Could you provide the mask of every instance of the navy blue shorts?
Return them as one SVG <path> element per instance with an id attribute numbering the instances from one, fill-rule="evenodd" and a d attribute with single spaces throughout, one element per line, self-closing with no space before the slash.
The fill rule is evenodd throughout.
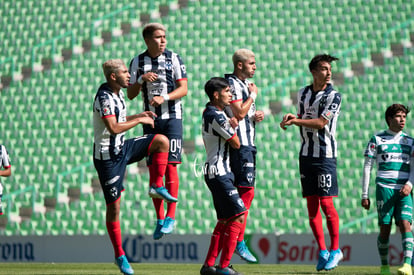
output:
<path id="1" fill-rule="evenodd" d="M 230 161 L 231 169 L 235 177 L 235 183 L 234 183 L 236 187 L 254 187 L 255 183 L 256 169 L 256 153 L 257 151 L 255 147 L 251 146 L 240 146 L 240 149 L 236 149 L 230 148 Z"/>
<path id="2" fill-rule="evenodd" d="M 320 158 L 300 157 L 299 161 L 299 165 L 302 189 L 302 193 L 303 197 L 317 195 L 321 197 L 338 196 L 337 172 L 336 171 L 336 158 Z"/>
<path id="3" fill-rule="evenodd" d="M 121 152 L 115 158 L 108 160 L 104 160 L 94 159 L 94 165 L 99 177 L 100 182 L 105 198 L 106 204 L 110 204 L 116 201 L 121 195 L 121 193 L 124 189 L 123 181 L 127 165 L 141 160 L 149 155 L 149 148 L 153 140 L 155 135 L 146 135 L 126 140 Z"/>
<path id="4" fill-rule="evenodd" d="M 154 123 L 154 128 L 148 125 L 143 125 L 144 134 L 163 134 L 169 139 L 170 143 L 170 148 L 169 152 L 168 163 L 177 163 L 177 164 L 181 163 L 182 141 L 183 131 L 182 120 L 178 119 L 156 119 Z"/>
<path id="5" fill-rule="evenodd" d="M 220 220 L 227 220 L 234 217 L 238 216 L 243 213 L 247 211 L 247 210 L 241 198 L 240 197 L 236 187 L 234 186 L 233 181 L 234 179 L 232 175 L 218 176 L 210 180 L 208 176 L 209 175 L 205 176 L 205 181 L 212 194 L 214 206 L 216 211 L 217 219 Z"/>

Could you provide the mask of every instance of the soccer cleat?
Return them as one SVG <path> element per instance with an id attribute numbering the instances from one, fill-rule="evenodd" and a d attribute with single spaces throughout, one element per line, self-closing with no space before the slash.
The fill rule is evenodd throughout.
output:
<path id="1" fill-rule="evenodd" d="M 164 223 L 164 220 L 158 219 L 156 223 L 156 227 L 153 234 L 153 238 L 154 240 L 158 240 L 162 238 L 164 234 L 161 231 L 162 228 Z"/>
<path id="2" fill-rule="evenodd" d="M 148 193 L 151 198 L 157 198 L 165 200 L 168 202 L 177 202 L 178 200 L 169 194 L 169 193 L 165 187 L 162 186 L 157 188 L 151 187 Z"/>
<path id="3" fill-rule="evenodd" d="M 320 250 L 319 255 L 318 262 L 316 268 L 317 272 L 318 271 L 324 270 L 329 258 L 329 254 L 330 255 L 328 250 Z"/>
<path id="4" fill-rule="evenodd" d="M 390 268 L 390 266 L 388 265 L 382 265 L 380 270 L 380 274 L 383 275 L 391 275 Z"/>
<path id="5" fill-rule="evenodd" d="M 341 250 L 339 249 L 335 250 L 331 250 L 329 256 L 328 262 L 326 264 L 324 269 L 329 271 L 330 270 L 331 270 L 338 266 L 339 261 L 341 261 L 343 257 L 343 254 Z"/>
<path id="6" fill-rule="evenodd" d="M 116 264 L 119 268 L 121 272 L 122 273 L 126 275 L 133 275 L 134 273 L 134 272 L 129 263 L 125 255 L 123 255 L 115 259 L 115 262 Z"/>
<path id="7" fill-rule="evenodd" d="M 257 259 L 255 257 L 249 250 L 244 240 L 243 240 L 239 242 L 238 241 L 235 251 L 235 253 L 241 257 L 241 259 L 242 259 L 250 263 L 257 263 Z"/>
<path id="8" fill-rule="evenodd" d="M 412 275 L 412 269 L 410 264 L 406 263 L 404 263 L 404 265 L 398 269 L 398 270 L 397 274 L 402 275 Z"/>
<path id="9" fill-rule="evenodd" d="M 224 268 L 217 267 L 216 270 L 216 274 L 221 275 L 241 275 L 243 274 L 238 272 L 231 266 L 233 265 L 230 265 Z"/>
<path id="10" fill-rule="evenodd" d="M 200 270 L 200 275 L 216 275 L 216 267 L 212 266 L 206 266 L 204 264 Z"/>
<path id="11" fill-rule="evenodd" d="M 169 234 L 173 231 L 175 222 L 175 220 L 167 216 L 162 227 L 160 231 L 161 233 L 165 234 Z"/>

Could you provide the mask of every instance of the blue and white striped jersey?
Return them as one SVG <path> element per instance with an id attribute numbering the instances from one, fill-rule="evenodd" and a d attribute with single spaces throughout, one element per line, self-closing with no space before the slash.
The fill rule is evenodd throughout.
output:
<path id="1" fill-rule="evenodd" d="M 0 145 L 0 169 L 3 168 L 7 168 L 11 167 L 11 163 L 10 160 L 6 147 L 4 145 Z M 2 190 L 1 182 L 0 180 L 0 187 Z M 1 195 L 1 191 L 0 193 Z"/>
<path id="2" fill-rule="evenodd" d="M 203 112 L 202 123 L 202 135 L 205 148 L 207 155 L 207 159 L 205 163 L 204 172 L 211 179 L 217 176 L 223 176 L 231 173 L 229 157 L 229 152 L 230 146 L 227 141 L 236 136 L 234 129 L 231 126 L 228 118 L 224 111 L 222 111 L 207 103 L 206 108 Z"/>
<path id="3" fill-rule="evenodd" d="M 338 117 L 340 113 L 341 101 L 341 95 L 333 88 L 332 84 L 328 84 L 325 90 L 316 92 L 312 91 L 312 85 L 302 88 L 298 94 L 298 117 L 305 119 L 313 119 L 318 118 L 321 116 L 329 121 L 322 130 L 304 127 L 300 126 L 300 134 L 302 142 L 300 152 L 300 156 L 319 158 L 337 158 L 337 143 L 335 137 L 337 122 Z"/>
<path id="4" fill-rule="evenodd" d="M 132 59 L 129 66 L 130 80 L 130 85 L 134 84 L 141 75 L 152 71 L 158 75 L 158 79 L 153 82 L 144 82 L 142 89 L 142 93 L 144 109 L 146 111 L 152 111 L 157 114 L 157 119 L 182 119 L 182 106 L 181 99 L 171 100 L 165 102 L 157 107 L 150 106 L 149 102 L 151 101 L 154 96 L 160 96 L 165 95 L 176 89 L 176 81 L 186 80 L 187 78 L 186 68 L 182 60 L 179 55 L 166 49 L 160 56 L 153 58 L 149 55 L 148 50 Z"/>
<path id="5" fill-rule="evenodd" d="M 113 92 L 106 82 L 100 86 L 95 97 L 93 108 L 94 145 L 94 158 L 102 160 L 107 160 L 116 155 L 121 151 L 124 143 L 124 132 L 113 136 L 106 127 L 102 118 L 114 116 L 116 117 L 117 122 L 126 122 L 126 106 L 123 92 L 121 89 L 118 95 Z"/>
<path id="6" fill-rule="evenodd" d="M 365 151 L 364 156 L 374 159 L 377 164 L 377 172 L 376 183 L 381 186 L 394 189 L 399 189 L 408 181 L 410 174 L 414 171 L 410 171 L 410 164 L 414 157 L 414 139 L 403 132 L 395 133 L 388 131 L 383 131 L 371 137 L 370 141 L 369 141 Z"/>
<path id="7" fill-rule="evenodd" d="M 239 120 L 239 125 L 237 129 L 237 134 L 240 140 L 240 144 L 243 146 L 254 146 L 255 132 L 255 124 L 256 124 L 254 119 L 256 111 L 255 103 L 252 104 L 246 116 L 240 122 Z M 250 81 L 246 79 L 246 80 L 242 81 L 236 76 L 232 74 L 226 74 L 225 77 L 229 82 L 231 91 L 233 96 L 232 103 L 237 101 L 241 101 L 243 102 L 247 100 L 250 95 L 248 87 Z"/>

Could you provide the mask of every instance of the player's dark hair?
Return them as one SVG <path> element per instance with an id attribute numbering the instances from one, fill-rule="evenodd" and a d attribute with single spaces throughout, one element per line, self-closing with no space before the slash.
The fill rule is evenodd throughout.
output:
<path id="1" fill-rule="evenodd" d="M 320 54 L 313 57 L 309 64 L 309 70 L 311 71 L 317 68 L 319 62 L 323 61 L 324 62 L 328 62 L 329 64 L 333 61 L 335 61 L 339 60 L 339 58 L 332 56 L 328 54 Z"/>
<path id="2" fill-rule="evenodd" d="M 223 90 L 225 88 L 229 86 L 229 81 L 222 77 L 214 77 L 209 80 L 206 83 L 204 87 L 204 89 L 210 100 L 211 101 L 214 99 L 213 94 L 214 96 L 214 92 Z"/>
<path id="3" fill-rule="evenodd" d="M 388 120 L 389 118 L 393 118 L 398 112 L 402 112 L 406 114 L 406 115 L 410 112 L 410 108 L 407 106 L 400 104 L 391 104 L 386 110 L 385 115 L 385 119 L 388 126 L 389 126 L 389 122 Z"/>
<path id="4" fill-rule="evenodd" d="M 155 23 L 149 23 L 143 27 L 142 35 L 144 39 L 152 37 L 153 33 L 158 30 L 162 30 L 162 31 L 166 32 L 166 30 L 165 26 L 160 23 L 159 23 L 153 22 Z"/>

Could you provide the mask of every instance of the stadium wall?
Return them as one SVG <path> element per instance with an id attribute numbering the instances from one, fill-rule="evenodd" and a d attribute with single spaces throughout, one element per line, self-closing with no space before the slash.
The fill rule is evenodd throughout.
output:
<path id="1" fill-rule="evenodd" d="M 108 236 L 11 236 L 0 240 L 0 262 L 113 262 L 113 251 Z M 123 241 L 124 250 L 131 262 L 150 263 L 203 263 L 210 241 L 210 235 L 169 235 L 158 241 L 153 241 L 152 236 L 142 235 L 125 235 Z M 249 246 L 262 264 L 314 264 L 317 260 L 317 246 L 311 234 L 289 234 L 285 235 L 267 234 L 254 234 L 245 237 Z M 379 265 L 379 258 L 376 245 L 377 239 L 377 234 L 350 234 L 348 235 L 341 235 L 340 242 L 344 254 L 343 265 Z M 402 261 L 401 236 L 397 234 L 391 236 L 389 261 L 391 265 L 399 265 Z M 232 259 L 232 263 L 239 264 L 243 263 L 236 254 Z M 329 237 L 325 236 L 328 243 Z"/>

